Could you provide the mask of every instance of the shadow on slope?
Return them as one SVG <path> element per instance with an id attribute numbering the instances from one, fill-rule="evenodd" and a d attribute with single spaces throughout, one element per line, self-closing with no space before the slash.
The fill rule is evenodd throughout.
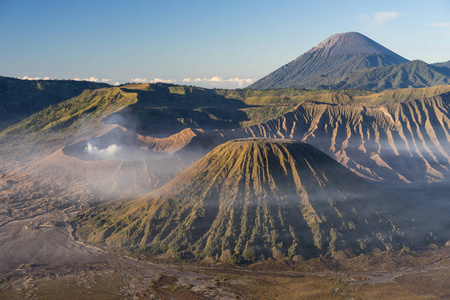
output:
<path id="1" fill-rule="evenodd" d="M 84 81 L 64 80 L 24 80 L 13 78 L 4 77 L 0 76 L 0 97 L 1 101 L 0 110 L 0 131 L 7 127 L 18 122 L 43 109 L 50 105 L 54 105 L 63 101 L 79 95 L 86 89 L 96 89 L 110 86 L 108 84 Z"/>
<path id="2" fill-rule="evenodd" d="M 247 114 L 239 109 L 250 107 L 240 100 L 232 99 L 217 94 L 215 91 L 193 87 L 177 86 L 161 84 L 154 84 L 150 85 L 136 86 L 132 85 L 121 87 L 125 92 L 137 94 L 137 102 L 103 120 L 107 124 L 117 124 L 142 134 L 157 134 L 170 135 L 187 128 L 220 129 L 239 128 L 241 122 L 248 120 Z"/>

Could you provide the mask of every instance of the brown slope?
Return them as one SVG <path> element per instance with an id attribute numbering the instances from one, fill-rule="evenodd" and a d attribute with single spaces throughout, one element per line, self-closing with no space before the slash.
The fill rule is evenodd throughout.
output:
<path id="1" fill-rule="evenodd" d="M 416 205 L 403 199 L 385 193 L 367 183 L 312 146 L 302 143 L 286 140 L 244 139 L 231 141 L 219 146 L 160 189 L 139 200 L 100 207 L 85 216 L 81 232 L 89 232 L 87 239 L 93 242 L 103 242 L 112 246 L 139 247 L 155 253 L 168 251 L 177 257 L 209 257 L 227 259 L 231 257 L 251 261 L 261 257 L 293 257 L 297 255 L 307 257 L 330 254 L 343 250 L 359 253 L 377 249 L 394 250 L 427 244 L 427 233 L 430 227 L 425 227 L 412 211 Z"/>

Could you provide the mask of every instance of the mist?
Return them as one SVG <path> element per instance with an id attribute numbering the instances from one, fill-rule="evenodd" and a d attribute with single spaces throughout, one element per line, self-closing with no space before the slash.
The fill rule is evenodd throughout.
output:
<path id="1" fill-rule="evenodd" d="M 443 174 L 445 182 L 448 175 L 445 168 L 450 166 L 445 154 L 449 150 L 445 135 L 441 131 L 435 134 L 443 147 L 433 147 L 427 138 L 422 138 L 415 133 L 402 137 L 392 129 L 389 135 L 369 122 L 363 124 L 363 128 L 357 132 L 354 125 L 340 124 L 322 123 L 312 132 L 306 123 L 286 124 L 282 122 L 268 122 L 248 129 L 226 130 L 188 130 L 159 138 L 153 135 L 147 136 L 136 132 L 138 127 L 132 119 L 116 114 L 108 119 L 108 123 L 94 134 L 73 138 L 65 144 L 50 146 L 46 154 L 23 164 L 21 156 L 10 156 L 9 165 L 21 166 L 10 168 L 0 179 L 1 192 L 0 223 L 23 219 L 32 223 L 28 228 L 36 228 L 36 240 L 40 239 L 38 230 L 56 222 L 64 225 L 50 229 L 62 237 L 61 228 L 70 233 L 69 216 L 105 209 L 113 209 L 116 202 L 124 207 L 144 198 L 151 207 L 156 195 L 173 199 L 164 186 L 215 147 L 231 139 L 258 136 L 280 137 L 281 135 L 310 144 L 323 151 L 368 182 L 377 183 L 378 187 L 367 188 L 357 180 L 340 174 L 340 168 L 336 168 L 336 181 L 332 181 L 329 173 L 323 177 L 321 172 L 330 172 L 330 160 L 320 159 L 314 167 L 317 176 L 327 187 L 316 184 L 299 195 L 283 187 L 291 185 L 280 174 L 279 191 L 281 197 L 267 200 L 270 216 L 277 222 L 283 219 L 279 215 L 289 215 L 295 211 L 299 214 L 291 218 L 293 228 L 298 228 L 298 232 L 309 228 L 307 224 L 298 225 L 304 203 L 311 202 L 309 209 L 315 211 L 320 220 L 316 227 L 325 234 L 319 240 L 326 252 L 329 242 L 328 234 L 332 228 L 344 236 L 347 243 L 357 248 L 361 237 L 355 235 L 351 226 L 376 233 L 382 237 L 390 237 L 392 228 L 385 224 L 391 221 L 397 223 L 406 240 L 423 240 L 430 231 L 437 237 L 448 222 L 444 222 L 449 207 L 446 200 L 448 188 L 442 184 L 442 189 L 426 195 L 419 192 L 427 189 L 426 179 L 433 175 L 429 165 Z M 61 247 L 47 247 L 45 251 L 65 264 L 72 258 L 61 253 L 72 253 Z M 271 237 L 274 241 L 283 242 L 285 253 L 292 241 L 289 234 L 280 234 L 288 229 L 280 225 L 281 232 L 274 232 Z M 235 210 L 246 209 L 263 211 L 256 204 L 234 206 Z M 211 197 L 209 207 L 218 210 L 222 204 Z M 413 198 L 423 206 L 405 205 L 405 198 Z M 21 257 L 34 262 L 35 252 L 31 250 Z M 298 166 L 299 178 L 310 168 L 306 165 Z M 16 230 L 29 225 L 21 223 L 12 227 L 6 226 L 5 230 Z M 227 186 L 217 186 L 223 197 L 228 197 Z M 11 265 L 5 266 L 13 271 L 20 260 L 11 258 Z M 185 188 L 195 190 L 195 182 L 185 182 Z M 25 247 L 29 241 L 22 239 L 16 247 Z M 261 252 L 269 253 L 272 246 L 269 242 Z M 371 237 L 373 245 L 381 245 L 378 237 Z M 431 212 L 430 206 L 441 209 L 444 213 Z M 238 201 L 245 201 L 245 193 L 238 195 Z M 58 240 L 45 236 L 52 244 L 57 244 Z M 383 223 L 377 222 L 379 213 L 383 214 Z M 182 204 L 186 199 L 183 195 L 176 199 Z M 348 192 L 356 182 L 359 189 Z M 66 236 L 65 245 L 71 245 L 72 241 Z M 423 214 L 422 218 L 415 218 L 414 213 Z M 402 175 L 409 183 L 400 179 L 398 174 Z M 193 201 L 201 202 L 198 197 L 192 197 Z M 416 187 L 417 182 L 423 183 L 420 188 Z M 184 226 L 181 219 L 176 225 Z M 372 220 L 368 226 L 364 219 Z M 106 245 L 105 250 L 115 250 Z M 245 192 L 252 193 L 252 187 Z M 241 250 L 246 249 L 243 242 Z M 307 178 L 302 183 L 309 183 Z"/>

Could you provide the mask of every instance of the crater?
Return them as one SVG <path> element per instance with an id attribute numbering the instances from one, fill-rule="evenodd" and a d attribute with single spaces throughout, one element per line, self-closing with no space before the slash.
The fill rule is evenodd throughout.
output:
<path id="1" fill-rule="evenodd" d="M 62 150 L 65 155 L 72 156 L 85 161 L 115 160 L 126 161 L 157 160 L 171 156 L 171 153 L 169 153 L 160 147 L 155 146 L 159 143 L 155 142 L 156 138 L 144 137 L 128 130 L 122 127 L 117 127 L 107 133 L 98 137 L 86 139 L 71 145 L 65 146 Z"/>

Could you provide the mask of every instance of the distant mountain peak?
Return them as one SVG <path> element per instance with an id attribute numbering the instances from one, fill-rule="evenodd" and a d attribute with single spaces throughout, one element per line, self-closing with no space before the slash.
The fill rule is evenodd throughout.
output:
<path id="1" fill-rule="evenodd" d="M 407 60 L 376 42 L 362 34 L 357 32 L 348 32 L 346 33 L 341 33 L 335 34 L 320 43 L 307 52 L 308 53 L 324 56 L 332 57 L 337 56 L 352 56 L 359 55 L 382 54 L 395 57 L 402 62 L 406 62 Z"/>
<path id="2" fill-rule="evenodd" d="M 391 74 L 391 72 L 403 72 L 398 68 L 391 67 L 405 64 L 404 68 L 409 68 L 417 63 L 410 64 L 408 60 L 362 34 L 357 32 L 347 32 L 334 34 L 294 60 L 276 70 L 252 84 L 247 88 L 254 89 L 287 88 L 295 87 L 300 88 L 338 89 L 343 88 L 355 88 L 381 90 L 394 88 L 434 86 L 440 84 L 446 84 L 450 76 L 450 69 L 444 64 L 437 64 L 434 69 L 424 63 L 421 69 L 413 69 L 416 74 L 411 82 L 398 74 Z M 391 80 L 399 76 L 402 80 Z M 424 81 L 422 77 L 429 78 Z"/>

